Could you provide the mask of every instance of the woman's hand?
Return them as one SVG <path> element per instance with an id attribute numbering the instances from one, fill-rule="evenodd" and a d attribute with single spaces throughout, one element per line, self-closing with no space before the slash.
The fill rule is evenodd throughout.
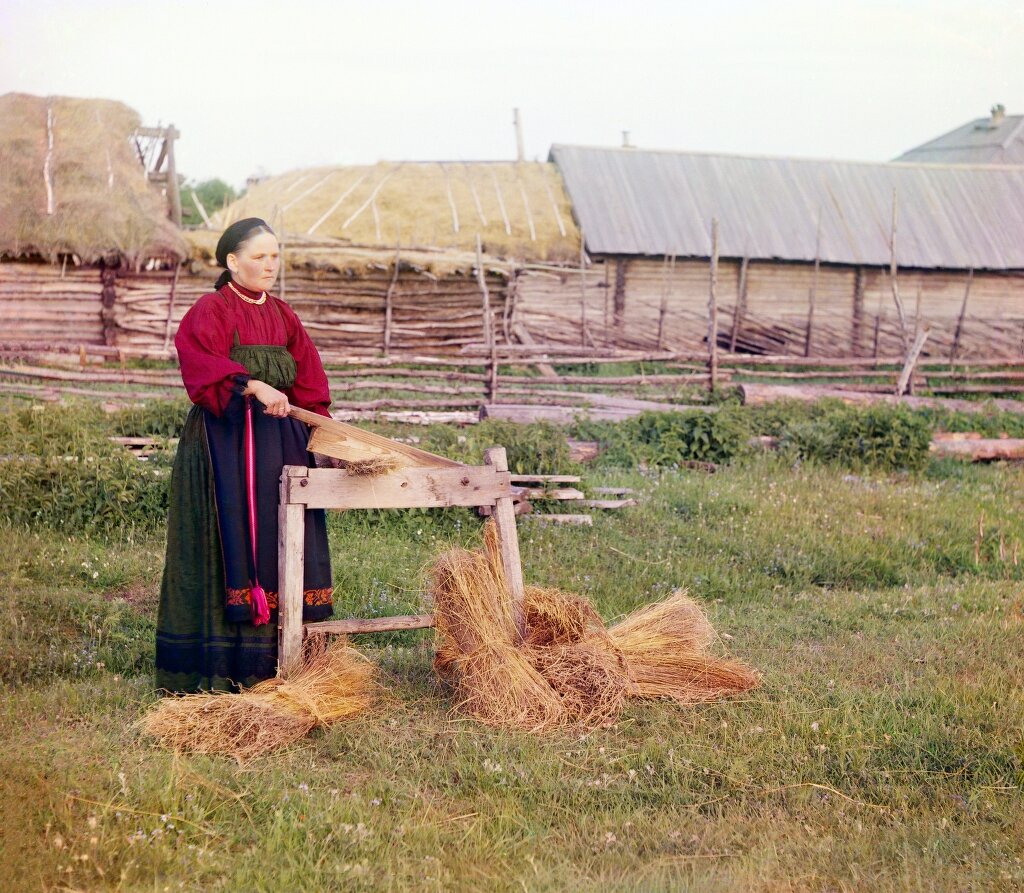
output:
<path id="1" fill-rule="evenodd" d="M 290 407 L 287 396 L 280 391 L 261 381 L 251 379 L 243 392 L 244 396 L 253 396 L 264 405 L 266 414 L 274 417 L 281 418 L 287 417 Z"/>

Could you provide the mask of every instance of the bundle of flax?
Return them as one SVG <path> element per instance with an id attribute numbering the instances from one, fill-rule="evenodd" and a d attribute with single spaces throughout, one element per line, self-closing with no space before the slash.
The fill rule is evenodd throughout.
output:
<path id="1" fill-rule="evenodd" d="M 505 584 L 493 524 L 487 524 L 483 552 L 454 549 L 442 555 L 430 571 L 438 640 L 435 670 L 454 687 L 461 709 L 483 722 L 538 731 L 571 724 L 594 726 L 613 722 L 628 697 L 670 698 L 680 703 L 696 703 L 751 689 L 760 681 L 757 673 L 742 663 L 717 658 L 708 651 L 717 638 L 701 607 L 681 591 L 662 602 L 642 608 L 609 630 L 585 598 L 555 589 L 525 587 L 525 637 L 519 638 L 512 614 L 512 601 Z"/>
<path id="2" fill-rule="evenodd" d="M 218 692 L 164 698 L 151 707 L 142 720 L 142 730 L 157 738 L 161 745 L 180 751 L 232 756 L 242 763 L 299 740 L 313 729 L 359 713 L 368 706 L 374 696 L 373 666 L 341 638 L 328 646 L 324 636 L 307 639 L 301 670 L 288 679 L 273 678 L 237 693 Z"/>

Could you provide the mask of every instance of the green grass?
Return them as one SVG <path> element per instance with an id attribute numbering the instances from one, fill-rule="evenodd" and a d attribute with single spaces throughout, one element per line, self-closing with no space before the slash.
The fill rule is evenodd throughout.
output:
<path id="1" fill-rule="evenodd" d="M 459 716 L 431 673 L 430 632 L 412 632 L 359 640 L 382 668 L 388 696 L 366 716 L 316 733 L 296 747 L 241 769 L 226 759 L 170 755 L 141 735 L 135 722 L 151 701 L 152 635 L 163 548 L 160 531 L 69 535 L 36 524 L 0 529 L 1 735 L 8 756 L 0 781 L 0 854 L 11 890 L 463 890 L 938 891 L 1024 889 L 1024 648 L 1023 568 L 1013 557 L 1024 536 L 1024 472 L 1013 466 L 933 463 L 919 474 L 863 472 L 750 455 L 710 475 L 674 470 L 590 470 L 584 484 L 630 486 L 639 490 L 640 507 L 596 516 L 594 528 L 551 528 L 520 522 L 526 580 L 584 593 L 608 621 L 683 586 L 704 601 L 728 651 L 764 671 L 764 687 L 739 699 L 687 710 L 660 703 L 633 703 L 612 728 L 539 737 L 484 728 Z M 423 566 L 448 543 L 478 544 L 480 520 L 467 510 L 332 514 L 330 529 L 340 613 L 361 616 L 406 612 L 422 606 Z"/>

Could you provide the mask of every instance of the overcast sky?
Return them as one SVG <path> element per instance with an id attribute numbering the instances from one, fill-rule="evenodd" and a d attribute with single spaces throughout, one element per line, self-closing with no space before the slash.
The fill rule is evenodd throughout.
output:
<path id="1" fill-rule="evenodd" d="M 544 159 L 552 142 L 618 146 L 624 129 L 640 147 L 748 154 L 885 160 L 1004 103 L 1009 113 L 1024 113 L 1024 2 L 871 2 L 704 0 L 429 1 L 187 0 L 103 2 L 99 0 L 0 0 L 0 92 L 115 98 L 137 109 L 146 124 L 173 123 L 181 130 L 177 169 L 198 180 L 219 176 L 238 186 L 254 171 L 278 173 L 304 166 L 409 159 L 473 160 L 514 158 L 513 107 L 521 108 L 527 157 Z"/>

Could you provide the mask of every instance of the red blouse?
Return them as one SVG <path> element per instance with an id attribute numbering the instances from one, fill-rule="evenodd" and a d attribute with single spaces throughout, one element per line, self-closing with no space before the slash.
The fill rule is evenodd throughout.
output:
<path id="1" fill-rule="evenodd" d="M 263 305 L 250 304 L 238 297 L 228 284 L 216 292 L 203 295 L 186 313 L 179 327 L 175 340 L 183 382 L 191 401 L 208 409 L 216 415 L 222 415 L 231 396 L 248 381 L 249 374 L 244 366 L 230 359 L 236 330 L 242 345 L 284 345 L 295 360 L 297 372 L 293 386 L 283 390 L 292 405 L 329 416 L 330 397 L 327 378 L 318 352 L 293 310 L 283 301 L 269 294 Z M 260 294 L 233 283 L 246 296 L 258 298 Z"/>

